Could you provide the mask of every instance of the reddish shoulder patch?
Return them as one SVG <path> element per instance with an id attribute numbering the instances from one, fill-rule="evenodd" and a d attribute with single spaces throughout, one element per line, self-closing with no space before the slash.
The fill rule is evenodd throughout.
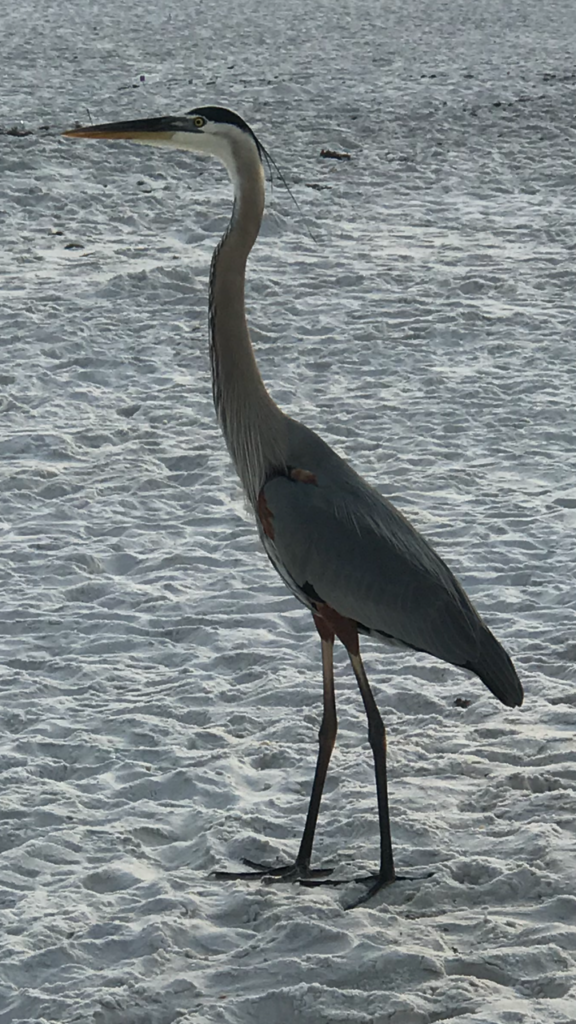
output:
<path id="1" fill-rule="evenodd" d="M 317 478 L 313 473 L 307 470 L 298 468 L 294 468 L 290 470 L 290 478 L 295 481 L 304 483 L 317 485 Z"/>
<path id="2" fill-rule="evenodd" d="M 266 498 L 263 489 L 258 496 L 257 507 L 257 514 L 262 526 L 265 535 L 272 540 L 274 539 L 273 513 L 272 513 L 267 504 Z"/>

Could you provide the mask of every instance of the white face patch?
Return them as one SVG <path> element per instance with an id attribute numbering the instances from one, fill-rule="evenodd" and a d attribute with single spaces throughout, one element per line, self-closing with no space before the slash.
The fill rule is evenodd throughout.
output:
<path id="1" fill-rule="evenodd" d="M 177 131 L 173 133 L 170 144 L 172 147 L 197 153 L 198 155 L 213 156 L 219 155 L 215 151 L 214 140 L 205 134 L 205 128 L 197 132 Z"/>
<path id="2" fill-rule="evenodd" d="M 246 162 L 253 162 L 255 157 L 260 161 L 256 143 L 251 134 L 234 125 L 225 123 L 208 121 L 204 127 L 198 131 L 175 131 L 167 142 L 159 143 L 205 156 L 211 156 L 221 161 L 226 167 L 233 182 L 236 181 L 239 166 Z"/>

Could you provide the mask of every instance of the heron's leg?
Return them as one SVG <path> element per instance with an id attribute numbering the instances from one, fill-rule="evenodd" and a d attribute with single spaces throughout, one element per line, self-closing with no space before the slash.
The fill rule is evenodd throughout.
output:
<path id="1" fill-rule="evenodd" d="M 295 864 L 279 867 L 268 867 L 244 858 L 244 863 L 253 870 L 249 872 L 214 872 L 212 876 L 221 879 L 229 878 L 246 879 L 266 876 L 274 878 L 299 881 L 305 884 L 323 884 L 319 880 L 332 873 L 332 869 L 310 869 L 311 854 L 320 805 L 327 772 L 337 733 L 337 721 L 334 688 L 333 659 L 334 633 L 324 620 L 314 615 L 314 620 L 322 641 L 323 687 L 323 716 L 318 736 L 319 744 L 319 751 L 305 826 Z"/>
<path id="2" fill-rule="evenodd" d="M 348 651 L 353 670 L 356 677 L 368 719 L 368 735 L 373 754 L 374 761 L 378 806 L 381 850 L 380 855 L 380 866 L 378 875 L 368 881 L 372 882 L 368 890 L 353 906 L 364 902 L 381 888 L 393 882 L 396 877 L 393 858 L 390 825 L 387 780 L 386 755 L 386 736 L 384 724 L 373 696 L 358 649 L 355 653 L 349 647 Z"/>
<path id="3" fill-rule="evenodd" d="M 337 733 L 337 722 L 334 687 L 333 660 L 334 633 L 315 617 L 315 623 L 320 634 L 322 643 L 323 685 L 323 716 L 318 736 L 319 744 L 319 751 L 306 822 L 295 865 L 306 873 L 309 868 L 316 825 L 327 772 Z"/>

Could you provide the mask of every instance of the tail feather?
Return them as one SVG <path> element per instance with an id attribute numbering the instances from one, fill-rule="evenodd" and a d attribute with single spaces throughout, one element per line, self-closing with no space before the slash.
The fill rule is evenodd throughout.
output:
<path id="1" fill-rule="evenodd" d="M 468 662 L 463 666 L 476 674 L 499 700 L 505 705 L 511 707 L 523 705 L 523 689 L 513 664 L 508 654 L 495 638 L 487 627 L 484 628 L 481 638 L 479 656 L 472 662 Z"/>

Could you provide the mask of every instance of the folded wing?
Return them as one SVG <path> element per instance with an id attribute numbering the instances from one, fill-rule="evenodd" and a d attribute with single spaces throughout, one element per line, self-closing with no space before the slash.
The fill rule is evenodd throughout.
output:
<path id="1" fill-rule="evenodd" d="M 337 486 L 330 464 L 320 472 L 301 470 L 271 478 L 262 490 L 269 523 L 265 544 L 272 560 L 285 579 L 310 600 L 328 604 L 340 614 L 354 620 L 364 630 L 474 671 L 505 704 L 521 704 L 522 690 L 509 657 L 484 624 L 451 571 L 421 534 L 387 501 L 338 458 Z"/>

